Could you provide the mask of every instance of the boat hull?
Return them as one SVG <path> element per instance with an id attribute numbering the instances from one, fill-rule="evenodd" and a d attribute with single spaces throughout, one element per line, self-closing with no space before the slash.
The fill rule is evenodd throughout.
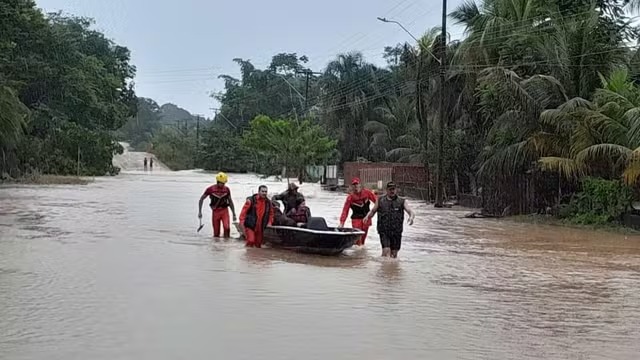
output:
<path id="1" fill-rule="evenodd" d="M 317 230 L 297 227 L 279 226 L 269 226 L 265 229 L 264 238 L 264 242 L 270 246 L 276 248 L 281 248 L 298 252 L 325 255 L 337 255 L 343 252 L 344 250 L 353 246 L 360 236 L 364 234 L 361 230 L 348 228 L 329 228 L 321 230 Z"/>

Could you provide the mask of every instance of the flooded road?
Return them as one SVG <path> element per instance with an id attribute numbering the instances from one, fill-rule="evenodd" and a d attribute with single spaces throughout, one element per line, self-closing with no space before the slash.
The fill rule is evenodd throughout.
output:
<path id="1" fill-rule="evenodd" d="M 480 219 L 461 219 L 465 211 L 439 210 L 413 203 L 417 216 L 415 225 L 406 229 L 399 261 L 381 261 L 377 232 L 373 228 L 364 250 L 349 250 L 341 257 L 320 257 L 267 249 L 245 249 L 238 240 L 212 241 L 210 224 L 197 234 L 197 199 L 215 175 L 192 172 L 131 172 L 83 186 L 0 187 L 0 359 L 193 359 L 637 359 L 640 352 L 640 238 Z M 316 184 L 302 184 L 313 214 L 325 216 L 329 225 L 336 225 L 345 195 L 321 191 Z M 274 192 L 285 189 L 287 183 L 264 181 L 252 175 L 231 175 L 230 184 L 237 206 L 263 182 Z"/>

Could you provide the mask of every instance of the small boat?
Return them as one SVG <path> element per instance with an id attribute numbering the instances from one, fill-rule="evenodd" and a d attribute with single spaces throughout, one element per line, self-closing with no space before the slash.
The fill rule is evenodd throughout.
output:
<path id="1" fill-rule="evenodd" d="M 269 226 L 265 229 L 264 238 L 265 243 L 274 248 L 281 248 L 306 253 L 325 255 L 337 255 L 341 253 L 346 249 L 352 247 L 358 239 L 364 232 L 358 229 L 348 228 L 338 228 L 328 227 L 324 218 L 318 217 L 311 217 L 306 224 L 300 227 L 284 226 Z"/>

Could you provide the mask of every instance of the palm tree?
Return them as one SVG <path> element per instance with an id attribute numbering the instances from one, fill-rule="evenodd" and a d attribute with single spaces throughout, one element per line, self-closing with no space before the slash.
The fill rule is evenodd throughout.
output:
<path id="1" fill-rule="evenodd" d="M 580 98 L 574 98 L 556 109 L 548 110 L 542 114 L 541 121 L 554 136 L 547 136 L 540 147 L 543 156 L 538 160 L 542 168 L 558 172 L 566 178 L 572 180 L 586 174 L 595 175 L 607 178 L 616 178 L 623 177 L 626 183 L 635 185 L 640 177 L 640 88 L 631 81 L 627 70 L 621 69 L 613 72 L 608 78 L 601 77 L 602 87 L 596 91 L 593 103 Z M 560 141 L 560 137 L 564 137 L 564 141 Z"/>
<path id="2" fill-rule="evenodd" d="M 420 134 L 421 128 L 416 119 L 415 114 L 415 102 L 413 98 L 409 97 L 396 97 L 388 100 L 388 105 L 376 107 L 375 111 L 379 114 L 379 120 L 371 120 L 366 123 L 364 129 L 370 135 L 369 154 L 380 154 L 383 160 L 403 162 L 422 162 L 425 156 L 420 139 Z"/>
<path id="3" fill-rule="evenodd" d="M 376 105 L 380 103 L 387 92 L 382 92 L 378 85 L 381 80 L 382 71 L 375 66 L 364 61 L 362 53 L 356 53 L 341 54 L 333 61 L 328 64 L 321 80 L 322 86 L 322 101 L 325 121 L 330 128 L 336 129 L 342 161 L 350 161 L 366 155 L 367 143 L 364 126 Z"/>
<path id="4" fill-rule="evenodd" d="M 30 113 L 28 109 L 19 99 L 13 89 L 4 85 L 0 85 L 0 149 L 2 152 L 2 171 L 0 171 L 0 176 L 9 170 L 7 167 L 6 150 L 14 150 L 23 134 L 27 124 L 27 120 Z"/>

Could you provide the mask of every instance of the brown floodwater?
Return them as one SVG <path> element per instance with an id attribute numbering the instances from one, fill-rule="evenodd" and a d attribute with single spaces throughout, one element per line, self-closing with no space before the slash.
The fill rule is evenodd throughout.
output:
<path id="1" fill-rule="evenodd" d="M 621 235 L 483 219 L 464 219 L 462 210 L 440 210 L 412 201 L 418 217 L 413 227 L 407 225 L 399 260 L 381 261 L 379 240 L 374 227 L 363 250 L 349 250 L 339 257 L 310 256 L 270 249 L 245 249 L 238 240 L 212 241 L 210 224 L 197 234 L 197 199 L 214 175 L 195 172 L 134 171 L 112 178 L 101 178 L 86 186 L 7 186 L 0 188 L 0 359 L 191 359 L 636 359 L 640 357 L 640 238 Z M 313 214 L 326 217 L 329 224 L 336 225 L 345 195 L 321 190 L 317 184 L 302 184 Z M 262 180 L 255 175 L 231 175 L 230 184 L 237 206 L 263 182 L 274 192 L 284 190 L 286 183 Z"/>

